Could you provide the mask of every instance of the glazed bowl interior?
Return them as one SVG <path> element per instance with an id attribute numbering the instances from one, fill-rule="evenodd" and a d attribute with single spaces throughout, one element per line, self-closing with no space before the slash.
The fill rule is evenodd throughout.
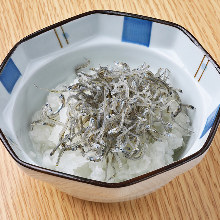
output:
<path id="1" fill-rule="evenodd" d="M 75 75 L 74 71 L 74 67 L 79 64 L 85 62 L 85 57 L 91 61 L 91 66 L 97 67 L 99 64 L 104 65 L 113 65 L 114 61 L 122 61 L 128 63 L 132 67 L 136 67 L 144 62 L 149 63 L 154 74 L 160 67 L 169 69 L 172 73 L 170 79 L 173 85 L 177 88 L 181 88 L 183 92 L 181 96 L 183 103 L 191 104 L 196 107 L 197 111 L 187 111 L 190 115 L 194 132 L 189 141 L 186 148 L 180 153 L 179 158 L 183 158 L 193 145 L 200 132 L 203 128 L 201 122 L 205 120 L 205 116 L 203 113 L 206 109 L 206 103 L 200 91 L 199 87 L 195 86 L 195 83 L 186 71 L 174 60 L 162 55 L 156 51 L 149 51 L 142 47 L 137 46 L 110 44 L 101 44 L 97 42 L 97 45 L 91 44 L 65 54 L 51 60 L 45 64 L 32 64 L 38 66 L 38 68 L 29 67 L 31 77 L 26 81 L 18 93 L 13 105 L 12 120 L 12 127 L 13 131 L 17 136 L 19 144 L 27 155 L 32 155 L 28 153 L 34 150 L 28 134 L 30 127 L 31 119 L 34 113 L 42 107 L 45 103 L 48 92 L 41 89 L 35 88 L 34 83 L 40 87 L 50 89 L 55 87 L 60 83 Z M 39 163 L 39 161 L 35 161 L 34 162 Z"/>
<path id="2" fill-rule="evenodd" d="M 74 67 L 85 62 L 85 58 L 91 61 L 90 67 L 113 65 L 115 61 L 120 61 L 128 63 L 133 69 L 145 62 L 150 65 L 150 70 L 155 73 L 160 68 L 167 68 L 171 71 L 170 80 L 173 87 L 182 89 L 183 93 L 180 95 L 183 103 L 192 105 L 197 109 L 193 111 L 189 110 L 188 113 L 192 122 L 193 135 L 189 139 L 186 147 L 179 152 L 175 159 L 178 160 L 193 154 L 201 149 L 206 140 L 208 133 L 202 138 L 200 138 L 206 123 L 207 117 L 211 114 L 218 104 L 220 96 L 220 89 L 216 90 L 217 86 L 214 81 L 218 74 L 214 66 L 210 63 L 206 71 L 206 75 L 210 75 L 211 79 L 198 83 L 194 76 L 202 58 L 205 54 L 193 44 L 188 37 L 184 35 L 181 31 L 163 24 L 153 24 L 152 29 L 152 46 L 148 47 L 134 43 L 124 42 L 102 32 L 103 19 L 111 25 L 111 19 L 119 19 L 115 28 L 123 26 L 122 17 L 118 18 L 112 15 L 92 15 L 94 19 L 84 20 L 85 24 L 98 20 L 98 28 L 94 28 L 95 32 L 90 37 L 83 40 L 78 43 L 74 43 L 60 50 L 59 48 L 48 54 L 41 53 L 38 57 L 31 56 L 34 52 L 27 52 L 26 41 L 20 47 L 22 52 L 28 63 L 23 71 L 22 76 L 11 95 L 9 101 L 5 101 L 6 104 L 0 108 L 0 112 L 1 128 L 11 141 L 13 149 L 20 159 L 31 164 L 41 165 L 41 158 L 37 157 L 33 157 L 34 150 L 28 134 L 32 116 L 38 110 L 45 104 L 48 91 L 36 88 L 34 84 L 40 87 L 50 89 L 65 81 L 70 77 L 75 77 Z M 31 42 L 36 44 L 35 50 L 38 54 L 38 46 L 40 47 L 41 38 L 37 43 L 37 37 Z M 160 33 L 163 31 L 168 39 L 164 39 L 162 44 Z M 15 54 L 18 63 L 24 61 Z M 210 84 L 213 80 L 213 88 L 209 90 Z M 197 64 L 193 66 L 192 62 Z"/>

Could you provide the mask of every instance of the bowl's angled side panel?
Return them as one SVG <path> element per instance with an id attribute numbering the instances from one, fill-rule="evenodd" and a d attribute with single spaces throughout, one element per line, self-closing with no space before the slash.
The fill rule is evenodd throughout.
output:
<path id="1" fill-rule="evenodd" d="M 219 109 L 220 99 L 220 76 L 218 68 L 215 67 L 215 64 L 210 55 L 205 52 L 202 48 L 198 46 L 183 32 L 179 30 L 177 37 L 174 47 L 174 51 L 181 61 L 182 59 L 183 66 L 182 66 L 194 81 L 194 87 L 196 87 L 200 90 L 200 94 L 201 100 L 196 95 L 190 87 L 187 88 L 191 94 L 188 98 L 194 100 L 198 105 L 201 104 L 202 108 L 197 108 L 195 111 L 200 119 L 195 122 L 201 124 L 201 128 L 198 135 L 197 142 L 190 150 L 185 156 L 186 157 L 192 155 L 200 150 L 204 145 L 208 137 L 217 115 Z M 196 106 L 193 102 L 192 105 Z M 187 85 L 187 82 L 184 83 Z"/>
<path id="2" fill-rule="evenodd" d="M 32 59 L 42 59 L 43 56 L 45 59 L 49 56 L 54 56 L 54 54 L 61 53 L 67 48 L 84 42 L 88 40 L 97 35 L 98 29 L 98 14 L 93 14 L 74 20 L 67 22 L 69 23 L 61 24 L 57 27 L 51 28 L 45 32 L 35 36 L 32 38 L 24 42 L 24 48 L 26 56 Z"/>
<path id="3" fill-rule="evenodd" d="M 53 185 L 60 190 L 68 194 L 81 199 L 90 201 L 110 203 L 113 202 L 118 202 L 130 200 L 138 198 L 148 194 L 154 191 L 163 186 L 169 182 L 174 178 L 180 174 L 192 168 L 199 163 L 205 154 L 204 154 L 189 162 L 181 166 L 153 177 L 149 179 L 129 186 L 117 188 L 107 188 L 79 182 L 58 177 L 42 173 L 20 166 L 24 172 L 30 176 L 35 178 L 39 180 L 47 182 Z"/>
<path id="4" fill-rule="evenodd" d="M 208 94 L 212 99 L 220 99 L 220 89 L 219 85 L 220 81 L 220 73 L 214 62 L 211 58 L 209 54 L 205 53 L 206 52 L 192 42 L 188 36 L 181 31 L 178 31 L 178 33 L 175 44 L 173 48 L 177 56 L 181 59 L 183 64 L 182 68 L 185 68 L 188 73 L 189 73 L 196 83 L 195 82 L 196 86 L 201 86 Z"/>

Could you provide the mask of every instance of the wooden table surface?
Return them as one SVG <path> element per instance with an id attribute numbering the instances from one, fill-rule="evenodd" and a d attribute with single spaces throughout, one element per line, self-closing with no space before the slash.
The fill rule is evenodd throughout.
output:
<path id="1" fill-rule="evenodd" d="M 145 197 L 135 200 L 127 202 L 110 204 L 105 204 L 83 201 L 64 194 L 48 184 L 36 180 L 29 177 L 20 170 L 0 142 L 0 171 L 1 175 L 0 184 L 0 219 L 94 219 L 209 219 L 211 220 L 220 219 L 220 128 L 218 131 L 213 141 L 210 149 L 201 163 L 186 173 L 176 178 L 164 187 L 153 193 Z M 0 63 L 15 43 L 25 36 L 35 31 L 59 21 L 84 12 L 97 9 L 106 9 L 135 13 L 171 21 L 180 24 L 190 31 L 213 57 L 220 64 L 220 0 L 188 0 L 184 1 L 158 0 L 151 1 L 143 0 L 136 1 L 128 0 L 108 0 L 104 1 L 98 0 L 8 0 L 0 0 Z"/>

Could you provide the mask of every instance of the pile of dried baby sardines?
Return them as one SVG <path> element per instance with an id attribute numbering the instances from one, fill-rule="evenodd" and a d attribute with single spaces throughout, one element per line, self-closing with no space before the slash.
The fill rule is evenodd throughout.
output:
<path id="1" fill-rule="evenodd" d="M 83 157 L 87 158 L 89 161 L 98 162 L 111 157 L 111 162 L 113 167 L 118 166 L 119 168 L 123 166 L 122 160 L 140 160 L 145 154 L 148 149 L 149 144 L 156 142 L 163 142 L 172 134 L 174 129 L 180 129 L 184 136 L 189 136 L 192 132 L 189 127 L 189 122 L 187 125 L 181 124 L 178 118 L 179 114 L 184 115 L 187 113 L 186 108 L 195 109 L 190 105 L 182 104 L 179 94 L 182 90 L 174 88 L 168 84 L 168 80 L 170 72 L 168 69 L 159 69 L 157 73 L 153 74 L 145 63 L 136 69 L 131 69 L 127 63 L 117 62 L 111 67 L 106 67 L 91 68 L 87 71 L 83 71 L 89 63 L 80 66 L 75 69 L 77 77 L 74 82 L 59 89 L 50 90 L 50 93 L 54 93 L 57 97 L 57 104 L 56 108 L 47 103 L 42 109 L 39 119 L 32 122 L 32 130 L 35 125 L 51 126 L 49 127 L 61 126 L 62 128 L 58 134 L 59 140 L 56 146 L 51 150 L 50 155 L 53 156 L 58 150 L 57 166 L 66 151 L 79 151 Z M 65 108 L 66 120 L 62 123 L 59 112 Z"/>

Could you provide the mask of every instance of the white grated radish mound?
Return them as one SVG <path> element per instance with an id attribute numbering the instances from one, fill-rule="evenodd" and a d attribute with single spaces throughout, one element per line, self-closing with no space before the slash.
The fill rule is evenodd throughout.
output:
<path id="1" fill-rule="evenodd" d="M 54 127 L 40 124 L 36 124 L 29 133 L 31 139 L 35 150 L 41 158 L 40 166 L 50 169 L 94 180 L 106 182 L 121 182 L 152 171 L 172 163 L 175 150 L 185 146 L 184 137 L 188 137 L 186 130 L 190 128 L 190 120 L 186 113 L 186 109 L 178 114 L 175 119 L 177 123 L 173 125 L 172 132 L 167 136 L 162 139 L 162 141 L 154 141 L 153 143 L 149 143 L 143 157 L 138 160 L 132 160 L 122 157 L 121 158 L 121 164 L 116 163 L 114 168 L 111 165 L 112 158 L 110 154 L 107 159 L 105 158 L 98 162 L 91 161 L 82 155 L 80 151 L 66 151 L 61 158 L 58 166 L 56 166 L 59 151 L 57 151 L 51 156 L 51 152 L 59 143 L 59 137 L 64 128 L 64 124 L 68 121 L 67 107 L 63 107 L 60 111 L 56 120 L 62 123 L 54 125 Z M 56 109 L 60 106 L 59 93 L 48 93 L 47 102 L 51 107 L 52 109 Z M 68 81 L 57 86 L 54 90 L 64 90 L 65 88 L 78 82 L 76 78 L 71 84 L 69 80 Z M 39 120 L 42 109 L 34 114 L 32 121 Z M 66 101 L 71 94 L 72 93 L 68 91 L 62 93 Z M 75 99 L 71 99 L 72 104 L 77 101 Z M 76 142 L 81 140 L 76 138 Z"/>

